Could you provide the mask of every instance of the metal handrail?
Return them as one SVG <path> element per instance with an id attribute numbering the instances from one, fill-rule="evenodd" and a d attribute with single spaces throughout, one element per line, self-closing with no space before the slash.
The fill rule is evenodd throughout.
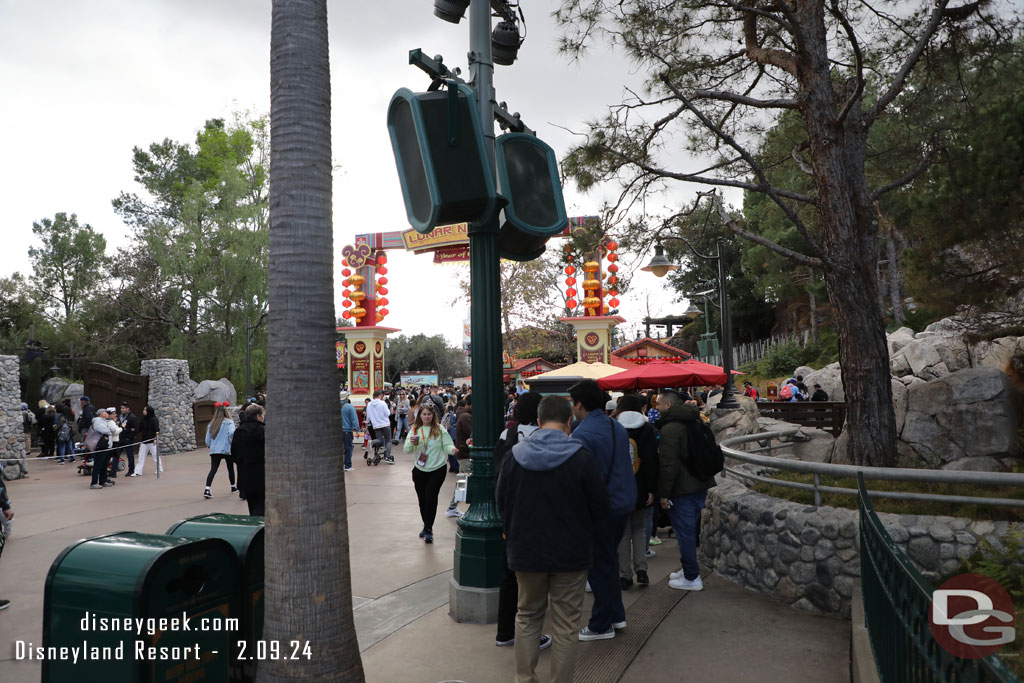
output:
<path id="1" fill-rule="evenodd" d="M 1018 683 L 1017 677 L 994 654 L 984 658 L 970 659 L 956 657 L 938 646 L 928 627 L 930 605 L 933 589 L 893 540 L 874 510 L 862 475 L 858 475 L 861 582 L 866 626 L 879 679 L 884 683 L 936 683 L 954 680 L 969 683 Z"/>
<path id="2" fill-rule="evenodd" d="M 857 495 L 857 490 L 839 487 L 821 486 L 820 475 L 855 478 L 862 475 L 864 479 L 915 482 L 962 484 L 967 485 L 1024 487 L 1024 473 L 1003 473 L 872 467 L 810 462 L 765 456 L 737 450 L 731 447 L 745 443 L 767 441 L 796 434 L 801 428 L 795 427 L 734 437 L 723 440 L 720 444 L 726 457 L 746 463 L 775 469 L 814 475 L 814 485 L 762 477 L 727 467 L 725 472 L 741 478 L 802 490 L 810 490 L 814 492 L 816 506 L 820 506 L 821 491 Z M 906 492 L 868 491 L 873 497 L 1015 507 L 1024 507 L 1024 499 L 990 498 Z"/>

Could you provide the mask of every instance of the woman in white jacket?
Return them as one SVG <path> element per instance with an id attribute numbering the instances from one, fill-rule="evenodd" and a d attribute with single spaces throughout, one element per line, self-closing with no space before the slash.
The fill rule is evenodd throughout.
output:
<path id="1" fill-rule="evenodd" d="M 99 410 L 97 415 L 93 419 L 89 430 L 101 435 L 94 450 L 91 482 L 90 489 L 96 489 L 113 486 L 114 482 L 108 481 L 107 465 L 110 455 L 109 446 L 120 432 L 119 426 L 110 418 L 110 411 L 105 408 Z"/>

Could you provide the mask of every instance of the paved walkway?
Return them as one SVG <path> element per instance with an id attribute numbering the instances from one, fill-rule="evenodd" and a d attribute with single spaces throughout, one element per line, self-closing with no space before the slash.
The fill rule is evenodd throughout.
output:
<path id="1" fill-rule="evenodd" d="M 447 600 L 454 548 L 455 520 L 442 516 L 455 482 L 452 474 L 442 492 L 434 545 L 426 546 L 416 536 L 420 526 L 408 457 L 396 450 L 398 465 L 369 467 L 357 460 L 356 470 L 347 475 L 353 592 L 357 635 L 368 681 L 386 683 L 433 683 L 452 680 L 479 683 L 513 680 L 513 649 L 494 647 L 495 627 L 454 623 L 448 615 Z M 650 561 L 651 587 L 624 592 L 629 628 L 614 640 L 581 644 L 577 681 L 665 682 L 773 681 L 829 683 L 849 680 L 849 622 L 804 614 L 736 586 L 717 576 L 706 577 L 704 592 L 689 594 L 667 589 L 666 575 L 679 566 L 668 542 L 656 548 L 660 555 Z M 214 499 L 200 497 L 209 460 L 206 449 L 169 457 L 160 481 L 151 470 L 142 478 L 118 478 L 116 487 L 90 491 L 87 480 L 52 462 L 30 461 L 30 478 L 7 483 L 16 512 L 14 532 L 0 562 L 0 596 L 12 600 L 10 608 L 0 614 L 0 681 L 18 683 L 40 680 L 39 662 L 15 661 L 14 640 L 26 640 L 41 646 L 43 589 L 47 570 L 62 548 L 81 538 L 123 530 L 161 533 L 184 517 L 211 512 L 246 514 L 245 503 L 230 496 L 223 466 L 214 484 Z M 546 653 L 542 653 L 539 674 L 547 682 Z"/>

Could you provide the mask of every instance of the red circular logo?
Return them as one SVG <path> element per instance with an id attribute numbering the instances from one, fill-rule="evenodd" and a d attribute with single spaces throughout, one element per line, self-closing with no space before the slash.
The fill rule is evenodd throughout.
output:
<path id="1" fill-rule="evenodd" d="M 353 347 L 354 352 L 358 354 L 363 354 L 366 350 L 366 344 L 362 341 L 357 341 Z"/>
<path id="2" fill-rule="evenodd" d="M 971 573 L 954 576 L 933 593 L 929 616 L 929 626 L 934 638 L 948 652 L 957 657 L 968 659 L 982 658 L 994 654 L 1004 645 L 1013 642 L 1015 638 L 1014 621 L 1014 606 L 1011 596 L 994 578 Z"/>
<path id="3" fill-rule="evenodd" d="M 597 333 L 593 332 L 590 332 L 585 335 L 584 340 L 584 344 L 589 347 L 594 347 L 599 343 L 600 339 Z"/>

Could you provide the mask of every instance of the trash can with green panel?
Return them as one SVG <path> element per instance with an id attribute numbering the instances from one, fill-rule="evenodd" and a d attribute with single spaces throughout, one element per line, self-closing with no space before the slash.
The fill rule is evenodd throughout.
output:
<path id="1" fill-rule="evenodd" d="M 82 540 L 67 547 L 52 564 L 46 579 L 44 597 L 43 647 L 61 655 L 43 659 L 42 678 L 43 683 L 73 683 L 227 680 L 232 648 L 238 636 L 238 559 L 231 545 L 219 538 L 194 539 L 125 531 Z"/>
<path id="2" fill-rule="evenodd" d="M 264 517 L 218 513 L 211 513 L 186 519 L 171 526 L 167 531 L 169 535 L 194 538 L 220 538 L 230 543 L 238 555 L 241 573 L 239 579 L 241 614 L 241 629 L 237 639 L 248 641 L 247 652 L 254 653 L 256 642 L 262 639 L 263 630 L 264 558 Z M 250 661 L 239 671 L 233 671 L 232 681 L 248 681 L 254 677 L 256 661 Z M 246 662 L 244 658 L 238 661 Z"/>

